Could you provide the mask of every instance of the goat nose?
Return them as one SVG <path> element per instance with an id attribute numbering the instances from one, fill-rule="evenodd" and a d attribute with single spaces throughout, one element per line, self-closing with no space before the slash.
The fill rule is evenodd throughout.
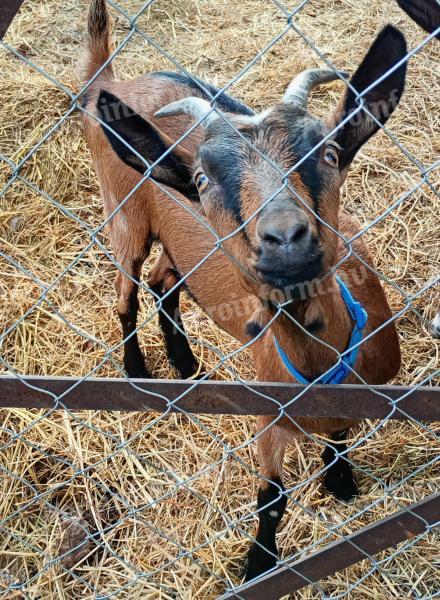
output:
<path id="1" fill-rule="evenodd" d="M 260 238 L 263 243 L 275 246 L 284 246 L 295 245 L 301 242 L 308 232 L 308 228 L 306 224 L 302 223 L 294 223 L 284 227 L 279 225 L 275 226 L 268 224 L 259 231 Z"/>

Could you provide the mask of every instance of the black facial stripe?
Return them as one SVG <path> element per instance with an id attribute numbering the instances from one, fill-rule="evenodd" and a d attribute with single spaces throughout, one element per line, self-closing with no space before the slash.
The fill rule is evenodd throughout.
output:
<path id="1" fill-rule="evenodd" d="M 224 196 L 224 208 L 230 212 L 241 226 L 243 222 L 241 215 L 241 201 L 240 197 L 242 174 L 241 164 L 242 160 L 237 151 L 237 143 L 233 140 L 226 140 L 221 136 L 219 143 L 215 142 L 209 143 L 201 147 L 200 152 L 201 163 L 205 171 L 213 184 L 217 184 L 221 189 Z"/>
<path id="2" fill-rule="evenodd" d="M 212 97 L 219 93 L 219 88 L 194 76 L 190 77 L 183 74 L 165 71 L 166 72 L 155 72 L 150 75 L 171 79 L 180 85 L 188 87 L 196 92 L 198 96 L 210 101 L 211 97 L 205 93 L 204 89 L 208 90 Z M 251 109 L 241 102 L 223 92 L 217 99 L 217 103 L 220 109 L 227 112 L 251 116 L 255 113 Z"/>
<path id="3" fill-rule="evenodd" d="M 239 135 L 235 132 L 226 124 L 216 123 L 216 128 L 223 128 L 226 133 L 218 138 L 218 142 L 208 142 L 211 136 L 208 134 L 207 139 L 208 143 L 201 147 L 199 153 L 202 166 L 213 185 L 217 184 L 222 191 L 223 198 L 222 207 L 231 214 L 236 221 L 239 227 L 244 224 L 241 201 L 242 164 L 243 158 L 239 151 L 239 144 L 236 142 L 240 140 Z M 249 239 L 245 226 L 239 231 L 249 245 L 251 243 Z"/>
<path id="4" fill-rule="evenodd" d="M 288 146 L 287 150 L 294 155 L 294 165 L 322 140 L 324 136 L 319 127 L 312 123 L 310 119 L 301 115 L 297 115 L 292 111 L 283 116 L 290 132 L 286 140 Z M 313 209 L 319 216 L 319 199 L 321 195 L 324 184 L 323 176 L 318 166 L 320 158 L 321 147 L 319 147 L 304 161 L 293 171 L 299 174 L 304 185 L 308 190 L 314 204 Z"/>

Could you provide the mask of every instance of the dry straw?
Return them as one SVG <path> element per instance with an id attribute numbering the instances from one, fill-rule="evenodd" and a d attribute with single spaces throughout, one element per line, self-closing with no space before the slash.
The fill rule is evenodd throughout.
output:
<path id="1" fill-rule="evenodd" d="M 162 599 L 210 599 L 223 590 L 213 572 L 237 585 L 248 541 L 243 533 L 234 529 L 215 539 L 226 525 L 223 516 L 199 497 L 206 498 L 233 520 L 253 510 L 258 479 L 232 456 L 208 472 L 136 516 L 115 495 L 138 508 L 173 490 L 177 483 L 222 458 L 223 446 L 186 416 L 168 416 L 153 424 L 157 415 L 82 412 L 75 415 L 16 410 L 1 413 L 4 428 L 27 432 L 3 451 L 0 464 L 17 475 L 0 477 L 0 517 L 8 516 L 39 493 L 55 489 L 8 522 L 9 534 L 0 532 L 0 592 L 13 581 L 32 580 L 23 596 L 10 592 L 7 598 L 58 599 L 94 598 L 93 592 L 50 560 L 57 556 L 62 539 L 83 526 L 92 533 L 107 527 L 99 549 L 91 542 L 74 571 L 103 594 L 115 593 L 115 598 Z M 310 513 L 290 502 L 278 536 L 283 557 L 319 542 L 330 524 L 336 524 L 374 501 L 380 502 L 342 529 L 345 534 L 439 489 L 440 473 L 437 466 L 422 468 L 440 452 L 438 441 L 421 426 L 410 423 L 387 423 L 351 455 L 363 472 L 357 475 L 363 495 L 352 505 L 346 507 L 323 493 L 319 477 L 302 487 L 295 497 Z M 4 341 L 1 355 L 19 373 L 49 375 L 84 375 L 103 359 L 104 347 L 73 332 L 53 310 L 53 306 L 74 326 L 111 346 L 119 341 L 121 335 L 115 311 L 114 268 L 104 253 L 94 246 L 61 281 L 45 303 L 31 313 Z M 257 0 L 158 1 L 141 17 L 139 25 L 190 71 L 222 86 L 249 62 L 286 24 L 275 5 Z M 48 285 L 89 241 L 83 229 L 23 183 L 16 181 L 1 200 L 0 249 Z M 407 294 L 415 293 L 436 275 L 439 262 L 439 200 L 425 184 L 365 236 L 380 271 L 398 283 Z M 335 0 L 323 3 L 311 0 L 300 13 L 299 25 L 338 68 L 352 71 L 379 29 L 388 21 L 402 28 L 412 48 L 424 35 L 393 3 Z M 0 118 L 0 152 L 17 163 L 69 107 L 69 99 L 48 80 L 0 48 L 1 113 Z M 7 35 L 5 40 L 72 90 L 77 89 L 74 69 L 84 38 L 86 5 L 83 1 L 27 0 Z M 23 175 L 92 227 L 103 219 L 98 187 L 80 127 L 78 114 L 62 125 L 23 167 Z M 366 225 L 421 179 L 419 171 L 382 132 L 364 148 L 351 171 L 343 195 L 343 206 Z M 438 159 L 440 142 L 438 109 L 440 44 L 431 42 L 410 61 L 406 94 L 388 128 L 425 167 Z M 430 597 L 440 588 L 438 539 L 433 533 L 362 581 L 347 596 L 353 600 Z M 294 34 L 289 34 L 259 61 L 231 92 L 258 110 L 277 100 L 292 76 L 303 68 L 320 65 L 315 54 Z M 439 343 L 431 339 L 417 316 L 408 311 L 398 322 L 404 362 L 396 383 L 419 383 L 439 365 Z M 21 317 L 39 297 L 39 286 L 5 261 L 0 261 L 0 324 L 2 331 Z M 172 66 L 138 36 L 134 36 L 115 64 L 120 76 L 127 77 Z M 190 299 L 183 299 L 184 323 L 190 335 L 229 352 L 238 344 L 215 327 Z M 253 433 L 254 419 L 201 416 L 199 420 L 220 440 L 232 446 L 244 443 Z M 291 486 L 313 475 L 320 467 L 318 446 L 307 443 L 294 447 L 286 464 L 286 484 Z M 156 318 L 141 331 L 141 342 L 155 377 L 172 377 Z M 368 568 L 366 561 L 321 583 L 327 596 L 344 593 Z M 336 84 L 314 93 L 312 108 L 322 115 L 335 103 L 341 88 Z M 438 308 L 439 294 L 431 289 L 414 303 L 424 317 L 431 318 Z M 212 542 L 160 572 L 161 566 L 179 557 L 178 547 L 158 534 L 149 524 L 189 550 L 215 537 Z M 250 356 L 242 351 L 231 364 L 246 380 L 254 377 Z M 117 592 L 133 578 L 133 572 L 118 556 L 144 574 L 158 568 L 158 575 L 138 579 L 128 590 Z M 215 364 L 215 353 L 196 345 L 195 351 L 206 368 Z M 236 454 L 252 469 L 256 468 L 253 444 Z M 385 286 L 394 312 L 404 306 L 399 292 Z M 127 23 L 114 13 L 117 39 L 121 40 L 129 30 Z M 295 599 L 321 598 L 320 590 L 309 588 L 295 594 Z M 141 318 L 146 318 L 153 308 L 151 298 L 143 292 Z M 140 8 L 140 0 L 124 0 L 123 7 L 133 14 Z M 98 375 L 119 375 L 113 363 L 107 362 Z M 12 174 L 7 164 L 0 163 L 0 185 Z M 369 432 L 374 424 L 366 421 L 355 433 L 357 439 Z M 383 485 L 375 479 L 396 487 L 392 496 L 383 498 Z M 123 452 L 116 447 L 145 428 Z M 249 518 L 242 528 L 252 534 L 256 522 Z M 431 173 L 432 184 L 439 186 L 439 169 Z M 7 442 L 10 435 L 0 429 L 0 442 Z M 72 479 L 76 469 L 89 471 Z M 216 377 L 230 377 L 223 368 Z M 418 470 L 404 485 L 398 483 Z M 440 434 L 438 423 L 429 427 Z M 14 533 L 31 545 L 15 540 Z"/>

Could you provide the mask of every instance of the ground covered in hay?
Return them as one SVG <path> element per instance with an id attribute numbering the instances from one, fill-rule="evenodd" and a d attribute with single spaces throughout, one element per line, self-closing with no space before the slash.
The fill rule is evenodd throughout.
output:
<path id="1" fill-rule="evenodd" d="M 7 518 L 7 530 L 0 531 L 0 594 L 13 582 L 29 582 L 22 592 L 5 592 L 7 598 L 68 599 L 104 597 L 210 599 L 240 580 L 249 534 L 254 533 L 255 521 L 249 515 L 237 529 L 227 529 L 228 520 L 251 514 L 258 484 L 253 443 L 249 445 L 254 421 L 226 416 L 219 418 L 82 412 L 74 414 L 15 410 L 1 412 L 0 518 Z M 14 261 L 0 259 L 0 331 L 5 331 L 19 321 L 1 343 L 2 372 L 45 375 L 87 375 L 121 339 L 113 288 L 114 266 L 94 244 L 37 306 L 42 284 L 48 287 L 91 240 L 76 218 L 95 228 L 103 219 L 98 188 L 76 113 L 55 129 L 48 140 L 34 147 L 69 108 L 68 96 L 44 76 L 0 46 L 0 155 L 16 163 L 31 153 L 20 173 L 0 199 L 0 250 Z M 309 443 L 294 448 L 286 465 L 287 486 L 301 483 L 282 523 L 278 541 L 284 557 L 309 549 L 336 526 L 344 535 L 440 488 L 440 470 L 434 461 L 440 452 L 439 425 L 395 424 L 366 423 L 354 433 L 353 442 L 370 435 L 352 454 L 362 497 L 346 507 L 321 492 L 319 446 Z M 389 127 L 407 151 L 407 156 L 381 133 L 366 146 L 351 170 L 344 192 L 344 206 L 366 226 L 422 178 L 413 156 L 425 168 L 437 161 L 440 147 L 438 100 L 440 44 L 430 43 L 410 61 L 406 94 Z M 258 0 L 157 1 L 138 20 L 143 30 L 193 73 L 223 86 L 286 26 L 280 8 Z M 410 296 L 422 290 L 439 271 L 439 200 L 426 183 L 365 234 L 380 271 Z M 346 596 L 351 599 L 432 598 L 440 589 L 439 539 L 433 534 L 389 559 L 391 552 L 378 556 L 375 571 L 363 579 L 372 563 L 365 562 L 292 596 L 299 599 Z M 303 31 L 336 66 L 352 72 L 376 33 L 388 21 L 402 28 L 414 48 L 424 35 L 393 3 L 334 0 L 325 3 L 309 0 L 297 20 Z M 75 66 L 84 39 L 85 1 L 28 0 L 4 40 L 68 89 L 76 91 Z M 320 64 L 316 56 L 296 34 L 290 33 L 266 52 L 230 91 L 258 110 L 277 100 L 296 71 Z M 396 383 L 417 384 L 438 368 L 440 344 L 429 337 L 423 323 L 439 309 L 439 291 L 429 289 L 413 301 L 420 315 L 407 310 L 398 321 L 404 363 Z M 183 308 L 186 330 L 201 342 L 193 348 L 206 368 L 216 363 L 210 344 L 226 352 L 239 348 L 187 298 Z M 135 34 L 116 61 L 118 73 L 126 77 L 174 66 L 141 37 Z M 156 377 L 172 377 L 157 324 L 150 298 L 143 293 L 141 317 L 148 321 L 139 338 Z M 93 537 L 80 556 L 58 561 L 63 533 L 81 541 L 84 529 Z M 322 115 L 336 102 L 340 88 L 331 86 L 314 93 L 312 108 Z M 230 363 L 246 380 L 254 377 L 250 356 L 242 351 Z M 95 373 L 104 376 L 121 375 L 120 350 Z M 385 285 L 394 312 L 404 308 L 403 296 L 394 286 Z M 116 38 L 120 42 L 130 29 L 124 19 L 114 11 Z M 12 170 L 5 160 L 0 161 L 0 186 L 7 183 Z M 119 4 L 133 16 L 142 5 L 138 0 L 125 0 Z M 439 186 L 439 168 L 430 171 L 430 185 Z M 225 368 L 216 377 L 230 378 Z M 109 248 L 108 240 L 103 232 L 100 239 Z M 339 538 L 336 530 L 325 541 Z M 178 483 L 192 476 L 185 487 Z M 233 456 L 226 450 L 239 447 Z"/>

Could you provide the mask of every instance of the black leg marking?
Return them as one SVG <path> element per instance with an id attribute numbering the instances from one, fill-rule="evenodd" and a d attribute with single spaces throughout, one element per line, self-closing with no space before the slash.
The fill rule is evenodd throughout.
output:
<path id="1" fill-rule="evenodd" d="M 171 364 L 178 370 L 182 378 L 187 379 L 196 373 L 198 369 L 198 362 L 194 356 L 186 337 L 177 327 L 184 331 L 179 305 L 180 286 L 160 301 L 156 301 L 156 306 L 160 307 L 159 314 L 159 324 L 164 335 L 167 354 Z M 163 293 L 162 282 L 150 287 L 160 298 Z M 168 316 L 172 319 L 171 321 Z"/>
<path id="2" fill-rule="evenodd" d="M 126 338 L 136 330 L 137 313 L 139 307 L 137 297 L 137 287 L 130 295 L 128 301 L 128 313 L 118 313 L 122 327 L 124 343 L 124 366 L 127 373 L 130 378 L 151 378 L 151 375 L 145 365 L 144 358 L 140 349 L 136 332 L 127 340 Z"/>
<path id="3" fill-rule="evenodd" d="M 275 536 L 277 527 L 284 513 L 286 507 L 287 497 L 280 491 L 285 489 L 280 479 L 276 478 L 266 489 L 259 488 L 257 505 L 259 510 L 259 522 L 256 540 L 249 549 L 247 560 L 247 565 L 245 581 L 249 581 L 261 575 L 275 566 L 277 561 L 278 553 Z"/>
<path id="4" fill-rule="evenodd" d="M 322 454 L 322 458 L 326 466 L 330 465 L 325 473 L 324 484 L 327 490 L 335 495 L 338 499 L 346 502 L 350 500 L 355 496 L 359 495 L 359 490 L 353 477 L 351 465 L 344 457 L 337 457 L 337 452 L 341 453 L 347 450 L 347 445 L 343 443 L 334 444 L 328 443 Z M 347 430 L 343 431 L 332 434 L 332 439 L 336 441 L 346 440 Z"/>

